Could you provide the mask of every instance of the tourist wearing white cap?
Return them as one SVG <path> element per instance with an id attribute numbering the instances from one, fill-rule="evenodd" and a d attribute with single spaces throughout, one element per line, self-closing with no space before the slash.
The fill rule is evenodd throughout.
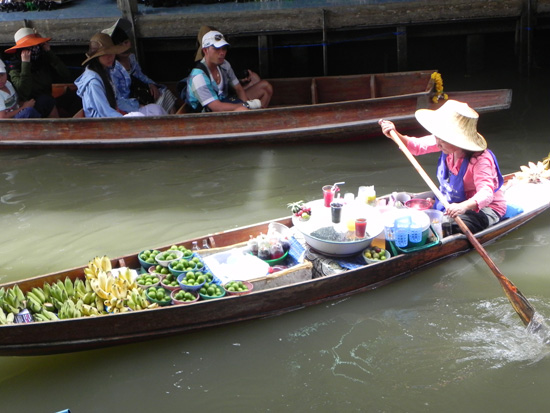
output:
<path id="1" fill-rule="evenodd" d="M 25 102 L 19 102 L 18 95 L 10 81 L 7 78 L 6 67 L 3 61 L 0 59 L 0 119 L 13 118 L 39 118 L 42 116 L 34 108 L 35 101 L 32 99 Z"/>
<path id="2" fill-rule="evenodd" d="M 416 138 L 400 134 L 391 121 L 380 120 L 382 131 L 388 138 L 393 129 L 413 155 L 441 152 L 438 164 L 437 174 L 440 184 L 440 189 L 450 205 L 445 214 L 452 218 L 459 216 L 473 233 L 478 232 L 498 222 L 506 213 L 507 205 L 501 188 L 503 180 L 496 157 L 487 147 L 487 143 L 483 136 L 477 132 L 478 113 L 465 103 L 449 100 L 436 110 L 420 109 L 415 114 L 418 122 L 432 134 L 421 138 Z M 437 200 L 435 207 L 440 210 L 444 210 L 443 205 Z M 453 231 L 459 228 L 453 225 Z"/>
<path id="3" fill-rule="evenodd" d="M 196 112 L 204 111 L 208 112 L 239 111 L 261 108 L 261 103 L 259 99 L 250 100 L 235 74 L 229 62 L 225 59 L 229 45 L 222 33 L 213 29 L 204 35 L 202 39 L 202 50 L 204 57 L 191 72 L 187 81 L 186 103 Z"/>
<path id="4" fill-rule="evenodd" d="M 36 99 L 36 109 L 45 117 L 59 117 L 58 106 L 63 106 L 70 116 L 80 109 L 80 103 L 74 94 L 70 96 L 65 96 L 57 102 L 52 95 L 52 83 L 71 83 L 74 79 L 65 64 L 51 51 L 49 42 L 51 38 L 43 38 L 31 28 L 21 28 L 14 34 L 15 45 L 4 52 L 10 54 L 17 54 L 10 72 L 10 79 L 22 100 Z"/>
<path id="5" fill-rule="evenodd" d="M 237 77 L 241 85 L 244 89 L 249 100 L 256 99 L 260 100 L 262 108 L 268 108 L 273 92 L 273 87 L 268 81 L 262 80 L 258 74 L 249 69 L 246 69 L 241 71 L 237 71 Z M 199 30 L 197 37 L 198 48 L 195 57 L 195 62 L 198 62 L 202 60 L 204 56 L 202 46 L 202 38 L 207 32 L 214 31 L 218 31 L 215 28 L 204 25 Z"/>

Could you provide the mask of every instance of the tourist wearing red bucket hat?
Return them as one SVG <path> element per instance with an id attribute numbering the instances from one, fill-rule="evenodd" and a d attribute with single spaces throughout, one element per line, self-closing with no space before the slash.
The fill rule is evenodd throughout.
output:
<path id="1" fill-rule="evenodd" d="M 41 113 L 42 117 L 59 117 L 58 106 L 62 106 L 69 112 L 67 116 L 72 116 L 72 114 L 79 110 L 80 103 L 76 96 L 63 96 L 57 103 L 52 94 L 52 83 L 69 83 L 74 80 L 65 64 L 51 51 L 49 42 L 51 38 L 42 37 L 31 28 L 21 28 L 14 34 L 15 45 L 4 51 L 9 54 L 15 54 L 16 58 L 12 61 L 13 67 L 9 72 L 10 78 L 21 99 L 25 101 L 32 99 L 36 100 L 35 108 Z"/>
<path id="2" fill-rule="evenodd" d="M 445 212 L 451 219 L 459 216 L 473 233 L 478 232 L 500 221 L 501 217 L 505 215 L 507 207 L 501 187 L 504 182 L 495 155 L 488 149 L 486 139 L 477 130 L 478 113 L 465 103 L 449 100 L 436 110 L 420 109 L 415 114 L 418 122 L 432 134 L 421 138 L 416 138 L 400 134 L 392 122 L 385 120 L 379 121 L 383 133 L 391 138 L 390 132 L 394 130 L 413 155 L 441 152 L 436 173 L 440 183 L 440 189 L 450 205 Z M 444 210 L 441 201 L 436 201 L 436 209 Z"/>

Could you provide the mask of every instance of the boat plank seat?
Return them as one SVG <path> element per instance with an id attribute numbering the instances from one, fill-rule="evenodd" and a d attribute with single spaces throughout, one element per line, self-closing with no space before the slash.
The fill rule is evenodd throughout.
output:
<path id="1" fill-rule="evenodd" d="M 373 75 L 375 88 L 376 97 L 387 97 L 391 96 L 402 95 L 404 90 L 404 82 L 408 85 L 407 89 L 409 93 L 419 93 L 428 92 L 434 83 L 430 79 L 432 73 L 426 72 L 410 74 L 410 73 L 406 76 L 396 73 L 392 76 L 385 76 Z"/>
<path id="2" fill-rule="evenodd" d="M 354 76 L 337 77 L 330 79 L 319 77 L 315 78 L 317 89 L 318 103 L 340 102 L 353 100 L 368 99 L 374 97 L 372 94 L 371 75 L 358 75 Z"/>
<path id="3" fill-rule="evenodd" d="M 71 90 L 76 91 L 77 89 L 76 85 L 73 83 L 60 83 L 56 84 L 52 84 L 52 95 L 55 99 L 61 96 L 66 93 L 67 90 Z"/>
<path id="4" fill-rule="evenodd" d="M 312 104 L 315 93 L 312 89 L 312 78 L 293 78 L 291 79 L 268 79 L 273 88 L 273 94 L 270 103 L 270 107 L 279 106 L 285 106 L 308 105 Z"/>

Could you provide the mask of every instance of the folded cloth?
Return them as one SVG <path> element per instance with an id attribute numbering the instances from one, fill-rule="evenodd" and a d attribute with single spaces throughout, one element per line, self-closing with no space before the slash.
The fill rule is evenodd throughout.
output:
<path id="1" fill-rule="evenodd" d="M 506 212 L 502 218 L 503 219 L 510 218 L 515 216 L 523 212 L 524 211 L 522 207 L 515 205 L 511 204 L 507 204 L 507 208 Z"/>
<path id="2" fill-rule="evenodd" d="M 258 99 L 255 99 L 247 101 L 248 107 L 251 109 L 260 109 L 261 107 L 261 101 Z"/>

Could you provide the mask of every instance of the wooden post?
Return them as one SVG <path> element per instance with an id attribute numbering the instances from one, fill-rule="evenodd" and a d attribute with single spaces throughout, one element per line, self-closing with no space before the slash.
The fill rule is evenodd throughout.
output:
<path id="1" fill-rule="evenodd" d="M 270 74 L 269 67 L 269 58 L 270 54 L 269 39 L 267 35 L 258 35 L 258 45 L 259 67 L 259 76 L 262 78 L 268 78 Z"/>
<path id="2" fill-rule="evenodd" d="M 518 64 L 520 73 L 525 74 L 529 77 L 532 63 L 531 61 L 532 43 L 532 30 L 535 23 L 534 18 L 534 14 L 536 10 L 536 0 L 523 0 L 522 11 L 518 25 L 517 47 L 519 60 Z"/>
<path id="3" fill-rule="evenodd" d="M 121 12 L 123 17 L 131 23 L 131 31 L 128 35 L 131 42 L 134 47 L 136 57 L 139 61 L 140 50 L 141 48 L 137 41 L 137 38 L 135 32 L 135 16 L 138 11 L 137 0 L 117 0 L 117 5 Z"/>
<path id="4" fill-rule="evenodd" d="M 408 66 L 407 57 L 407 30 L 406 26 L 399 26 L 395 29 L 397 29 L 396 42 L 397 40 L 397 61 L 398 71 L 406 71 Z"/>
<path id="5" fill-rule="evenodd" d="M 323 72 L 324 76 L 328 76 L 328 66 L 327 45 L 327 40 L 326 19 L 326 10 L 322 8 L 322 39 L 323 61 Z"/>

